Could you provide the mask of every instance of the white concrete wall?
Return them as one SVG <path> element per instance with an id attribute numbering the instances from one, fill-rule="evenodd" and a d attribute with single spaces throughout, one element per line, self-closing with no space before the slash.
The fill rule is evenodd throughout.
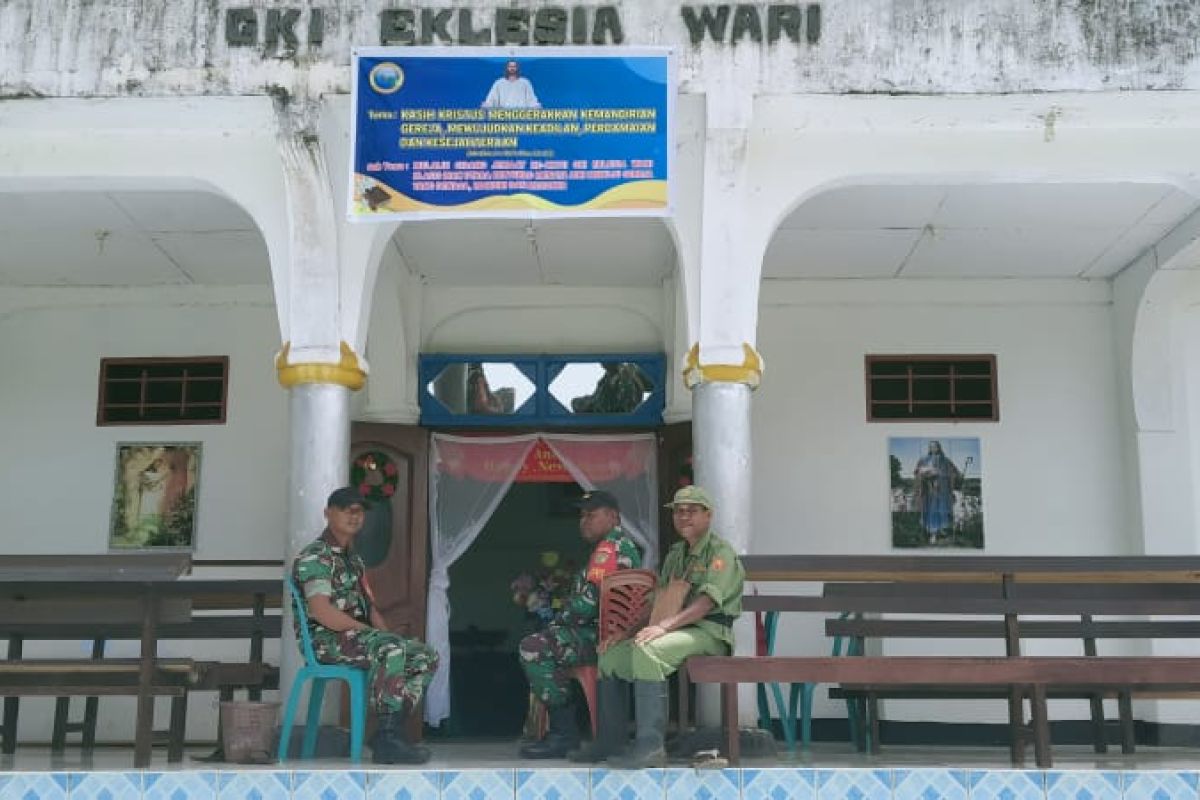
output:
<path id="1" fill-rule="evenodd" d="M 888 436 L 978 437 L 981 441 L 986 555 L 1104 555 L 1134 552 L 1127 528 L 1125 481 L 1110 284 L 1102 281 L 768 281 L 764 286 L 758 341 L 771 369 L 754 399 L 755 521 L 751 550 L 757 553 L 928 553 L 935 557 L 946 551 L 892 551 L 889 513 L 887 443 Z M 994 353 L 997 359 L 1000 421 L 995 423 L 866 423 L 864 360 L 865 354 Z M 887 717 L 952 721 L 1005 718 L 1004 703 L 955 703 L 896 706 Z M 820 615 L 785 615 L 779 638 L 782 652 L 817 655 L 828 649 Z M 816 716 L 844 716 L 844 706 L 820 699 Z M 970 641 L 963 652 L 984 653 L 984 643 Z M 887 652 L 905 653 L 901 643 Z"/>
<path id="2" fill-rule="evenodd" d="M 269 288 L 236 287 L 220 289 L 0 290 L 0 505 L 6 522 L 0 530 L 0 552 L 11 554 L 106 553 L 117 441 L 197 441 L 202 442 L 195 554 L 196 559 L 282 559 L 285 535 L 285 483 L 288 469 L 287 396 L 276 381 L 272 358 L 278 346 L 278 326 Z M 95 423 L 101 357 L 228 355 L 230 359 L 227 424 L 220 425 L 98 427 Z M 101 740 L 132 740 L 134 704 L 132 698 L 103 699 L 97 738 Z M 32 698 L 22 701 L 20 741 L 49 740 L 53 700 Z M 240 660 L 247 656 L 247 644 L 163 642 L 159 654 Z M 192 696 L 188 735 L 199 740 L 216 738 L 215 694 Z M 90 653 L 88 642 L 27 643 L 25 657 Z M 111 644 L 112 654 L 136 656 L 136 641 Z M 267 643 L 267 659 L 278 663 L 278 642 Z M 166 727 L 166 702 L 160 700 L 159 726 Z"/>
<path id="3" fill-rule="evenodd" d="M 351 397 L 353 419 L 357 420 L 413 424 L 419 419 L 418 397 L 416 389 L 418 344 L 415 334 L 420 321 L 424 287 L 405 267 L 397 254 L 394 245 L 385 249 L 370 301 L 370 317 L 365 355 L 372 368 L 366 387 Z"/>
<path id="4" fill-rule="evenodd" d="M 676 381 L 674 365 L 680 356 L 675 323 L 675 287 L 670 281 L 666 288 L 611 288 L 534 286 L 512 287 L 426 287 L 389 258 L 381 271 L 372 306 L 368 353 L 373 369 L 364 397 L 359 399 L 355 419 L 415 423 L 417 395 L 416 357 L 420 353 L 513 353 L 666 352 L 669 380 L 667 403 L 687 403 L 686 391 Z"/>
<path id="5" fill-rule="evenodd" d="M 1175 0 L 1148 0 L 1138 3 L 1072 3 L 1020 0 L 866 0 L 854 3 L 823 2 L 820 42 L 767 41 L 767 3 L 737 5 L 751 15 L 740 20 L 729 3 L 719 45 L 707 34 L 703 45 L 693 46 L 681 7 L 712 14 L 719 5 L 662 0 L 614 0 L 606 4 L 619 10 L 624 45 L 674 45 L 681 50 L 681 76 L 686 92 L 705 92 L 724 84 L 747 94 L 801 92 L 988 92 L 1196 88 L 1200 83 L 1195 41 L 1200 25 L 1200 7 Z M 295 27 L 297 49 L 263 45 L 267 6 L 236 0 L 161 0 L 145 3 L 98 3 L 87 0 L 8 0 L 0 9 L 0 94 L 58 96 L 189 94 L 274 94 L 313 97 L 348 90 L 350 47 L 380 44 L 380 10 L 401 6 L 382 0 L 292 4 L 303 12 Z M 258 45 L 241 47 L 228 46 L 224 33 L 227 8 L 257 8 Z M 474 12 L 474 28 L 492 28 L 496 9 L 511 5 L 491 0 L 425 0 L 417 9 L 465 8 Z M 310 8 L 324 11 L 324 42 L 308 44 Z M 587 9 L 590 38 L 596 4 L 546 3 L 557 7 Z M 458 37 L 458 14 L 447 25 L 451 37 Z M 424 44 L 449 45 L 441 36 L 430 36 Z M 750 33 L 757 23 L 762 44 L 755 43 Z"/>

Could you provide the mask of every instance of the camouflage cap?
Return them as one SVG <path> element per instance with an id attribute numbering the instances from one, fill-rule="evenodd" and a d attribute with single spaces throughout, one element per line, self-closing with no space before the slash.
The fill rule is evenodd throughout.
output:
<path id="1" fill-rule="evenodd" d="M 700 505 L 711 511 L 714 505 L 710 495 L 701 487 L 694 485 L 690 485 L 681 488 L 676 492 L 671 502 L 666 504 L 665 507 L 673 507 L 677 505 L 690 504 Z"/>

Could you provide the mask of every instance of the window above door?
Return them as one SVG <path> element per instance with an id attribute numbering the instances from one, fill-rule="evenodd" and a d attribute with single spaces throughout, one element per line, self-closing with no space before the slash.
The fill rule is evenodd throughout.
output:
<path id="1" fill-rule="evenodd" d="M 421 424 L 463 427 L 571 427 L 654 426 L 661 424 L 665 400 L 665 357 L 661 354 L 509 355 L 481 354 L 424 354 L 419 359 Z"/>

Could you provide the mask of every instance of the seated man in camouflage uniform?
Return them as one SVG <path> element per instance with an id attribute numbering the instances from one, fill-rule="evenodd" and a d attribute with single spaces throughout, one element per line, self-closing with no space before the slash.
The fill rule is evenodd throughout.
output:
<path id="1" fill-rule="evenodd" d="M 596 490 L 585 493 L 579 502 L 581 536 L 594 547 L 587 564 L 576 576 L 570 597 L 545 630 L 525 637 L 519 645 L 520 659 L 533 693 L 548 707 L 549 731 L 543 740 L 521 748 L 520 755 L 527 758 L 562 758 L 580 745 L 575 719 L 575 707 L 570 701 L 570 668 L 595 663 L 600 585 L 605 575 L 620 569 L 637 568 L 641 562 L 641 555 L 635 543 L 621 528 L 618 502 L 610 492 Z"/>
<path id="2" fill-rule="evenodd" d="M 643 626 L 632 638 L 614 643 L 602 642 L 599 664 L 605 694 L 600 697 L 602 730 L 598 731 L 597 743 L 584 760 L 596 761 L 606 757 L 616 768 L 644 768 L 665 762 L 664 738 L 667 714 L 667 679 L 688 658 L 694 655 L 729 655 L 733 646 L 732 623 L 741 612 L 744 570 L 732 546 L 710 530 L 713 503 L 708 493 L 696 485 L 678 489 L 671 504 L 674 528 L 683 540 L 671 546 L 661 570 L 658 586 L 661 591 L 672 579 L 683 579 L 690 585 L 681 610 L 656 624 Z M 637 734 L 632 748 L 617 756 L 626 734 L 622 720 L 617 718 L 627 707 L 627 682 L 633 682 Z M 621 690 L 608 689 L 615 683 Z"/>
<path id="3" fill-rule="evenodd" d="M 363 526 L 367 503 L 353 487 L 343 487 L 330 494 L 324 514 L 328 525 L 319 538 L 304 548 L 295 559 L 291 577 L 306 599 L 310 638 L 318 661 L 331 664 L 348 664 L 368 671 L 368 699 L 378 715 L 378 729 L 369 743 L 375 763 L 423 763 L 429 759 L 429 750 L 413 745 L 406 735 L 405 716 L 416 708 L 439 663 L 436 652 L 422 642 L 388 632 L 382 616 L 374 607 L 361 558 L 349 548 Z"/>

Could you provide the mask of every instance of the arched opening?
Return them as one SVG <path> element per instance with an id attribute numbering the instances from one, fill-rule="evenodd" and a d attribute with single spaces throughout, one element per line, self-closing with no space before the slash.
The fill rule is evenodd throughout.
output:
<path id="1" fill-rule="evenodd" d="M 759 347 L 772 371 L 755 398 L 756 548 L 763 552 L 912 553 L 895 547 L 896 516 L 914 510 L 895 501 L 896 479 L 888 461 L 898 442 L 965 440 L 972 444 L 970 475 L 980 490 L 984 552 L 1008 555 L 1113 555 L 1137 552 L 1136 469 L 1130 469 L 1131 415 L 1119 388 L 1124 362 L 1119 314 L 1114 308 L 1114 281 L 1200 207 L 1196 197 L 1168 182 L 948 182 L 931 178 L 883 184 L 842 184 L 804 198 L 783 218 L 765 253 L 760 297 Z M 873 390 L 868 355 L 994 358 L 997 420 L 952 418 L 871 419 L 868 401 Z M 779 639 L 798 654 L 824 645 L 819 625 L 788 619 Z M 818 702 L 816 716 L 837 716 L 841 709 Z M 913 463 L 900 470 L 901 485 L 913 479 Z M 962 711 L 950 705 L 937 711 L 938 720 Z M 888 644 L 888 652 L 904 653 L 904 644 Z"/>
<path id="2" fill-rule="evenodd" d="M 241 207 L 213 191 L 174 182 L 0 179 L 0 371 L 4 376 L 0 401 L 4 446 L 0 450 L 0 469 L 9 498 L 9 524 L 22 535 L 10 537 L 6 552 L 37 554 L 137 553 L 166 547 L 187 549 L 195 560 L 279 559 L 288 445 L 286 396 L 277 386 L 271 360 L 280 340 L 267 249 L 257 225 Z M 189 734 L 204 740 L 215 736 L 217 714 L 207 700 L 198 696 L 189 716 Z M 131 730 L 135 703 L 127 698 L 104 699 L 103 719 L 116 730 Z M 50 699 L 30 698 L 25 724 L 39 726 L 28 735 L 47 739 L 53 717 Z M 26 657 L 77 656 L 79 644 L 40 642 L 26 648 Z M 206 656 L 234 661 L 246 658 L 244 642 L 229 641 L 206 644 Z M 107 651 L 112 655 L 136 655 L 137 642 L 113 641 Z M 163 454 L 134 476 L 136 457 Z M 267 643 L 265 657 L 278 663 L 278 641 Z M 216 377 L 210 370 L 213 359 L 225 365 Z"/>
<path id="3" fill-rule="evenodd" d="M 358 419 L 411 424 L 420 419 L 416 401 L 428 383 L 437 385 L 437 396 L 455 415 L 471 409 L 475 435 L 502 436 L 513 431 L 478 429 L 480 414 L 498 415 L 532 403 L 533 379 L 521 371 L 529 360 L 547 365 L 543 385 L 561 416 L 580 410 L 580 423 L 559 425 L 588 437 L 604 438 L 602 429 L 590 424 L 582 396 L 590 396 L 606 373 L 598 355 L 664 353 L 669 364 L 676 361 L 676 250 L 670 233 L 661 220 L 648 218 L 421 221 L 401 223 L 384 250 L 373 300 L 367 355 L 373 371 Z M 523 609 L 495 598 L 512 596 L 511 584 L 546 570 L 539 558 L 547 551 L 578 566 L 588 553 L 578 534 L 574 501 L 582 491 L 572 475 L 552 469 L 553 476 L 519 478 L 505 494 L 484 529 L 449 570 L 450 714 L 437 734 L 454 737 L 511 736 L 519 731 L 526 704 L 516 646 L 532 623 Z M 464 393 L 457 404 L 447 385 L 475 386 L 477 377 L 498 407 L 471 402 L 475 395 Z M 447 357 L 433 377 L 417 375 L 420 355 L 428 360 Z M 485 667 L 509 703 L 500 703 L 477 675 Z M 583 356 L 564 366 L 537 357 L 544 355 Z M 645 473 L 653 483 L 655 455 L 651 444 Z M 455 429 L 453 418 L 426 425 L 438 430 Z M 657 523 L 657 490 L 650 514 Z M 479 353 L 468 364 L 455 357 Z M 596 363 L 585 363 L 587 354 L 597 354 Z M 644 420 L 623 429 L 644 428 Z"/>
<path id="4" fill-rule="evenodd" d="M 113 502 L 113 443 L 123 439 L 198 441 L 203 448 L 228 449 L 229 468 L 205 470 L 201 456 L 200 497 L 252 498 L 243 488 L 247 481 L 283 490 L 283 477 L 254 478 L 252 454 L 272 453 L 286 462 L 286 413 L 268 364 L 279 342 L 267 249 L 255 222 L 238 206 L 215 192 L 151 184 L 73 187 L 49 181 L 33 186 L 0 188 L 0 367 L 10 380 L 0 402 L 13 425 L 2 456 L 13 491 L 56 504 L 46 474 L 92 475 L 92 479 L 72 481 L 72 500 L 52 522 L 30 505 L 30 515 L 12 521 L 32 534 L 27 543 L 42 552 L 48 545 L 65 552 L 102 552 L 109 547 L 109 510 Z M 186 413 L 188 386 L 156 386 L 153 374 L 142 393 L 97 386 L 102 359 L 213 357 L 228 358 L 229 370 L 221 398 L 224 423 L 212 418 L 191 419 Z M 190 543 L 197 558 L 277 557 L 277 542 L 239 535 L 242 526 L 275 528 L 278 509 L 238 509 L 201 502 Z M 198 403 L 212 400 L 194 385 L 192 399 Z M 186 408 L 178 420 L 170 412 L 173 401 Z M 111 419 L 102 413 L 108 404 L 122 407 Z M 20 468 L 35 462 L 40 470 Z"/>

